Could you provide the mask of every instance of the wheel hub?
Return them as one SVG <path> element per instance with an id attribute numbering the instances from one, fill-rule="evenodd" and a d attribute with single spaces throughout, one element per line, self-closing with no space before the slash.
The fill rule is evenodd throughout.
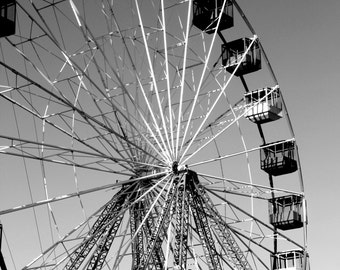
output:
<path id="1" fill-rule="evenodd" d="M 176 161 L 174 161 L 172 165 L 172 172 L 176 175 L 180 174 L 179 173 L 178 166 L 178 162 Z"/>

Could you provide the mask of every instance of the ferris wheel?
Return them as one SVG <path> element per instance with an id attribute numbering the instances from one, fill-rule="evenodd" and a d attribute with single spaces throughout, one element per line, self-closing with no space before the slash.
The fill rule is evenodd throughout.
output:
<path id="1" fill-rule="evenodd" d="M 303 182 L 295 137 L 281 90 L 259 38 L 238 3 L 233 0 L 124 0 L 6 0 L 0 2 L 0 99 L 1 104 L 0 159 L 1 173 L 0 204 L 1 236 L 0 268 L 14 269 L 271 269 L 309 270 L 307 247 L 307 218 Z"/>

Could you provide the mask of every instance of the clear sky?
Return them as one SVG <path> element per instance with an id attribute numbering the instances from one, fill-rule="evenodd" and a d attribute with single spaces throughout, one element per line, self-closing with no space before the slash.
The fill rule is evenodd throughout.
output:
<path id="1" fill-rule="evenodd" d="M 286 102 L 293 125 L 299 149 L 304 180 L 308 209 L 309 226 L 308 231 L 308 242 L 311 264 L 311 269 L 335 269 L 338 264 L 338 243 L 340 239 L 339 227 L 340 223 L 340 215 L 337 207 L 340 203 L 338 193 L 340 186 L 340 180 L 338 168 L 340 160 L 338 156 L 340 149 L 340 124 L 338 118 L 340 106 L 338 96 L 339 91 L 340 57 L 338 51 L 340 47 L 340 0 L 238 0 L 240 5 L 257 33 L 265 49 L 278 80 Z"/>
<path id="2" fill-rule="evenodd" d="M 244 0 L 240 2 L 263 43 L 276 74 L 285 98 L 292 121 L 299 147 L 307 199 L 308 203 L 309 229 L 308 243 L 312 269 L 334 269 L 338 267 L 340 213 L 338 208 L 340 204 L 338 192 L 340 187 L 339 178 L 340 123 L 338 119 L 339 111 L 339 100 L 340 56 L 339 52 L 340 44 L 340 1 L 336 0 L 319 1 L 315 0 L 270 0 L 248 1 Z"/>

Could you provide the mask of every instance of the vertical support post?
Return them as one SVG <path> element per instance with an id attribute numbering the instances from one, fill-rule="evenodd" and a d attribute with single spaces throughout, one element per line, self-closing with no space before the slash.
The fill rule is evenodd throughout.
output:
<path id="1" fill-rule="evenodd" d="M 7 269 L 2 253 L 1 249 L 2 241 L 2 236 L 3 226 L 0 222 L 0 266 L 1 270 L 7 270 Z"/>
<path id="2" fill-rule="evenodd" d="M 188 190 L 188 202 L 191 208 L 193 217 L 196 225 L 196 228 L 202 243 L 202 247 L 206 258 L 209 270 L 222 270 L 221 262 L 220 261 L 220 257 L 216 249 L 215 243 L 208 218 L 208 213 L 204 209 L 204 203 L 203 199 L 200 195 L 199 191 L 196 186 L 199 182 L 197 175 L 194 171 L 189 170 L 186 177 L 186 183 Z"/>
<path id="3" fill-rule="evenodd" d="M 273 212 L 276 213 L 277 211 L 276 207 L 275 200 L 274 201 L 275 196 L 273 188 L 274 188 L 273 177 L 272 175 L 269 175 L 269 179 L 270 185 L 272 191 L 271 192 L 271 196 L 273 200 Z M 277 229 L 274 225 L 273 230 L 274 228 L 274 237 L 273 241 L 274 249 L 274 256 L 278 255 L 277 254 L 278 248 L 278 240 L 277 233 Z M 275 256 L 273 262 L 272 268 L 273 266 L 273 269 L 277 269 L 277 261 Z"/>

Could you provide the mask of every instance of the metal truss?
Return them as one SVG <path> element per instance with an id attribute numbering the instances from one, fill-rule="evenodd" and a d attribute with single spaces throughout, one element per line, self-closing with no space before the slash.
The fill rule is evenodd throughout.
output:
<path id="1" fill-rule="evenodd" d="M 198 237 L 203 250 L 207 265 L 209 270 L 222 270 L 222 262 L 232 269 L 243 270 L 252 270 L 245 255 L 238 245 L 226 223 L 215 208 L 212 201 L 199 181 L 196 173 L 188 170 L 181 177 L 174 175 L 169 184 L 164 195 L 159 196 L 159 202 L 154 202 L 157 191 L 149 191 L 151 181 L 141 181 L 125 185 L 106 205 L 81 244 L 72 253 L 65 269 L 102 269 L 125 213 L 128 209 L 131 240 L 132 264 L 131 270 L 153 269 L 160 270 L 164 268 L 166 259 L 162 247 L 163 241 L 169 241 L 167 233 L 168 229 L 173 225 L 174 241 L 169 246 L 173 255 L 174 268 L 181 270 L 185 270 L 187 266 L 188 252 L 192 259 L 193 255 L 188 246 L 190 230 L 194 230 Z M 190 215 L 195 223 L 190 227 Z"/>

